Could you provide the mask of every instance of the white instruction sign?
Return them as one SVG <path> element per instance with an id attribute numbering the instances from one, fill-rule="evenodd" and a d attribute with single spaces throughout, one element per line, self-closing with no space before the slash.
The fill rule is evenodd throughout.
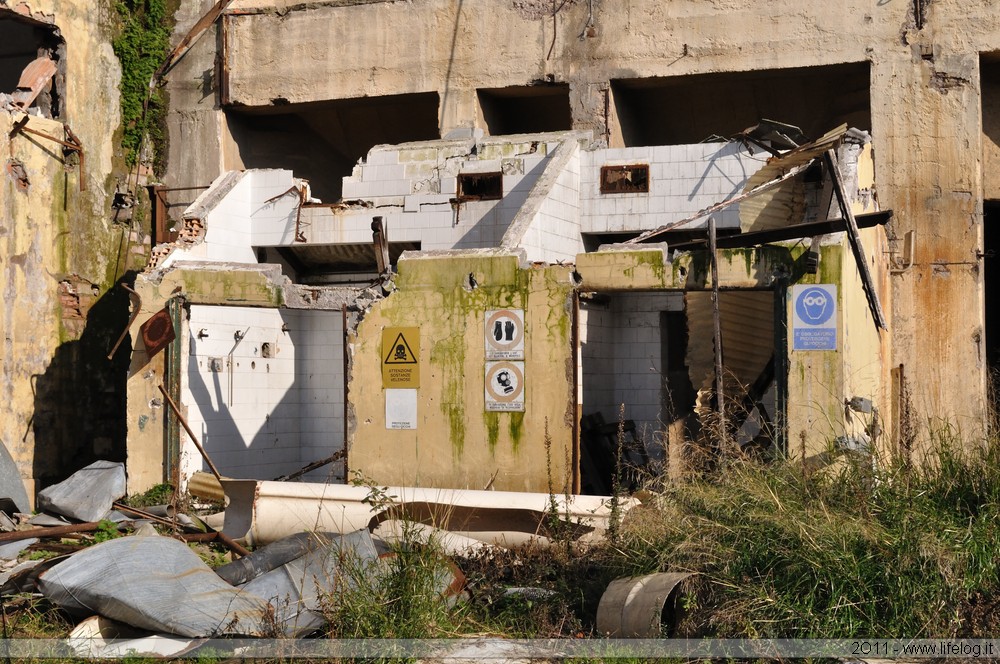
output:
<path id="1" fill-rule="evenodd" d="M 524 362 L 499 361 L 501 362 L 487 362 L 485 373 L 485 403 L 487 412 L 524 412 Z"/>
<path id="2" fill-rule="evenodd" d="M 792 293 L 793 313 L 793 351 L 837 351 L 837 286 L 829 284 L 805 285 L 793 285 Z"/>
<path id="3" fill-rule="evenodd" d="M 524 360 L 524 309 L 502 309 L 500 310 L 486 310 L 485 315 L 485 344 L 487 360 Z"/>
<path id="4" fill-rule="evenodd" d="M 417 428 L 417 389 L 385 389 L 385 415 L 386 429 L 393 430 L 411 430 Z"/>

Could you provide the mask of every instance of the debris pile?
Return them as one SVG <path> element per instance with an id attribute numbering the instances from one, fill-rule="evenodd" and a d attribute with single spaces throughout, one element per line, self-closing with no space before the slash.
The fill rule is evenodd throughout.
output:
<path id="1" fill-rule="evenodd" d="M 168 505 L 138 508 L 120 502 L 125 494 L 125 471 L 122 463 L 99 461 L 38 493 L 39 515 L 24 514 L 28 497 L 4 484 L 0 491 L 14 496 L 0 500 L 0 590 L 3 597 L 24 593 L 43 598 L 79 621 L 68 641 L 76 655 L 104 657 L 131 651 L 164 657 L 190 652 L 209 639 L 222 637 L 283 638 L 322 634 L 330 621 L 329 598 L 379 583 L 407 563 L 402 551 L 431 550 L 438 561 L 429 588 L 447 606 L 469 598 L 466 578 L 454 561 L 508 553 L 507 548 L 528 542 L 546 547 L 555 529 L 561 537 L 581 542 L 601 537 L 611 510 L 602 497 L 559 497 L 540 494 L 307 484 L 224 479 L 206 490 L 227 500 L 226 512 L 201 518 Z M 659 589 L 640 619 L 659 621 L 672 586 Z M 214 542 L 229 549 L 229 555 L 213 558 L 214 570 L 190 543 Z M 529 599 L 549 598 L 556 593 L 549 589 L 514 587 L 505 595 Z M 43 547 L 58 554 L 45 560 L 16 560 L 26 547 Z M 74 534 L 77 544 L 51 540 Z M 622 499 L 625 511 L 637 503 L 632 499 Z M 615 604 L 615 613 L 627 610 Z"/>

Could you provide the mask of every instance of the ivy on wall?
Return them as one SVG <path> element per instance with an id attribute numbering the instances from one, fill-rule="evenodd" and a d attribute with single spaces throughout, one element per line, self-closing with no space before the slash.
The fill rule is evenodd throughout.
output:
<path id="1" fill-rule="evenodd" d="M 121 23 L 121 32 L 113 42 L 113 49 L 121 64 L 122 78 L 120 86 L 122 119 L 124 127 L 123 142 L 126 162 L 131 168 L 140 157 L 144 135 L 148 134 L 154 153 L 148 156 L 158 172 L 164 150 L 166 101 L 163 92 L 157 86 L 153 89 L 144 118 L 143 109 L 152 75 L 168 55 L 172 22 L 166 0 L 119 0 L 114 4 Z"/>

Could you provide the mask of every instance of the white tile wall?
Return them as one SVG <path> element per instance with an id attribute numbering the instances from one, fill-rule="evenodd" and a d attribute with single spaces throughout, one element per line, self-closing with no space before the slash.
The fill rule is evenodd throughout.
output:
<path id="1" fill-rule="evenodd" d="M 521 243 L 531 260 L 550 261 L 571 260 L 583 249 L 581 233 L 642 231 L 682 219 L 743 190 L 747 178 L 760 167 L 762 159 L 748 156 L 737 143 L 704 144 L 576 151 L 532 219 Z M 370 200 L 386 220 L 391 241 L 419 242 L 424 250 L 497 246 L 550 162 L 556 143 L 539 145 L 536 151 L 505 159 L 484 157 L 502 153 L 498 145 L 481 146 L 479 159 L 466 146 L 444 141 L 375 148 L 344 182 L 344 198 Z M 208 216 L 206 242 L 174 258 L 256 262 L 253 247 L 289 245 L 295 241 L 296 195 L 281 196 L 296 182 L 289 170 L 249 170 Z M 301 230 L 311 244 L 366 243 L 371 241 L 370 223 L 376 209 L 366 208 L 333 211 L 329 206 L 301 210 Z M 501 201 L 464 202 L 456 211 L 452 205 L 458 173 L 500 171 L 505 160 L 508 167 L 503 177 L 504 197 Z M 650 192 L 641 194 L 599 194 L 599 172 L 604 164 L 648 163 L 650 167 Z M 739 225 L 737 209 L 727 209 L 715 215 L 721 228 Z M 705 218 L 690 223 L 691 228 L 705 225 Z"/>
<path id="2" fill-rule="evenodd" d="M 660 403 L 662 382 L 660 312 L 683 308 L 683 295 L 678 293 L 613 294 L 607 306 L 584 306 L 581 310 L 581 354 L 583 365 L 583 413 L 588 414 L 600 411 L 608 422 L 617 420 L 620 404 L 625 403 L 626 418 L 635 421 L 637 431 L 649 445 L 654 439 L 654 433 L 661 429 Z"/>
<path id="3" fill-rule="evenodd" d="M 708 143 L 704 144 L 608 149 L 584 152 L 581 167 L 581 231 L 593 233 L 648 230 L 685 218 L 742 190 L 747 180 L 763 163 L 748 155 L 736 143 Z M 621 165 L 646 162 L 650 168 L 650 192 L 642 194 L 601 194 L 599 190 L 600 168 L 605 165 Z M 715 215 L 720 227 L 734 227 L 739 225 L 738 209 L 728 208 Z M 690 224 L 690 228 L 704 226 L 708 221 L 704 218 Z"/>
<path id="4" fill-rule="evenodd" d="M 341 313 L 337 312 L 306 311 L 194 305 L 190 311 L 187 369 L 182 378 L 182 402 L 188 409 L 188 421 L 221 472 L 232 477 L 271 479 L 326 456 L 343 447 L 343 355 Z M 186 476 L 205 467 L 199 453 L 186 437 L 182 449 L 182 472 Z M 273 357 L 263 357 L 263 343 L 271 344 Z M 220 360 L 222 371 L 212 371 L 212 358 Z M 238 344 L 233 336 L 237 331 L 246 335 Z M 330 473 L 330 466 L 321 473 L 325 477 Z M 197 338 L 202 329 L 208 336 Z"/>

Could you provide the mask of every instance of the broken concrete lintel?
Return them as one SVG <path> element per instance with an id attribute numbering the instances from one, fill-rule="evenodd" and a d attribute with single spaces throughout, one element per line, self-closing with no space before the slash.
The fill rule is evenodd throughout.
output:
<path id="1" fill-rule="evenodd" d="M 467 287 L 469 274 L 473 274 L 479 284 L 485 286 L 517 283 L 517 271 L 529 267 L 524 250 L 506 251 L 495 249 L 474 249 L 470 250 L 441 250 L 422 252 L 404 252 L 397 263 L 396 283 L 400 288 L 432 286 L 436 288 L 455 287 Z"/>
<path id="2" fill-rule="evenodd" d="M 155 284 L 163 299 L 179 294 L 196 304 L 207 304 L 270 307 L 282 307 L 292 309 L 341 310 L 345 305 L 350 309 L 356 308 L 356 300 L 372 289 L 353 286 L 326 287 L 295 284 L 283 274 L 279 265 L 202 261 L 184 261 L 162 270 L 141 275 L 137 278 Z"/>
<path id="3" fill-rule="evenodd" d="M 676 279 L 668 253 L 668 246 L 664 243 L 646 245 L 624 245 L 618 244 L 602 245 L 597 252 L 578 254 L 576 260 L 577 271 L 583 279 L 582 290 L 616 290 L 682 288 L 683 284 Z"/>
<path id="4" fill-rule="evenodd" d="M 58 29 L 55 25 L 55 18 L 54 14 L 47 14 L 41 11 L 32 11 L 27 2 L 21 2 L 11 8 L 5 5 L 0 8 L 0 13 L 10 13 L 4 18 L 11 18 L 38 25 L 42 27 L 53 29 L 58 35 Z"/>

